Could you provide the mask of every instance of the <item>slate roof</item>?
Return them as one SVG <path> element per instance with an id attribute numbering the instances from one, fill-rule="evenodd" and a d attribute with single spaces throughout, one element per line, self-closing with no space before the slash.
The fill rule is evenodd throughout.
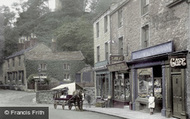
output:
<path id="1" fill-rule="evenodd" d="M 83 60 L 85 59 L 81 51 L 63 51 L 65 52 L 50 53 L 36 54 L 32 56 L 30 56 L 26 59 L 33 60 L 70 60 L 68 61 L 73 60 Z"/>
<path id="2" fill-rule="evenodd" d="M 53 52 L 40 53 L 36 52 L 35 54 L 30 55 L 30 54 L 26 56 L 26 59 L 33 60 L 83 60 L 85 59 L 81 51 L 64 51 L 62 52 L 57 52 L 53 53 Z M 31 50 L 37 46 L 38 44 L 32 47 L 30 47 L 26 49 L 24 49 L 20 51 L 14 53 L 6 58 L 7 59 L 8 59 L 21 55 L 23 55 Z"/>
<path id="3" fill-rule="evenodd" d="M 35 47 L 35 46 L 31 47 L 30 47 L 26 49 L 24 49 L 20 51 L 16 52 L 11 55 L 5 58 L 8 59 L 21 55 L 22 55 L 26 52 L 29 51 Z"/>

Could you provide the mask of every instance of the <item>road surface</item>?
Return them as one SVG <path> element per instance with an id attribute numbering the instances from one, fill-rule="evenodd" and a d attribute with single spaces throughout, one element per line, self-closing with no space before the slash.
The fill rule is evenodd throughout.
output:
<path id="1" fill-rule="evenodd" d="M 49 109 L 49 119 L 122 119 L 120 118 L 111 116 L 97 113 L 85 111 L 77 111 L 73 108 L 72 110 L 68 110 L 67 108 L 64 110 L 62 110 L 61 106 L 58 106 L 57 109 L 54 109 L 53 104 L 36 104 L 35 99 L 35 93 L 33 92 L 16 91 L 10 90 L 0 90 L 0 107 L 48 107 Z"/>

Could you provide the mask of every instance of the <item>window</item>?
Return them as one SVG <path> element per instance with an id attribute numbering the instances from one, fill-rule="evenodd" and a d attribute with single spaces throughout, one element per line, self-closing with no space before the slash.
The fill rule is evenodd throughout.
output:
<path id="1" fill-rule="evenodd" d="M 104 18 L 104 32 L 106 33 L 108 30 L 108 18 L 107 14 Z"/>
<path id="2" fill-rule="evenodd" d="M 105 58 L 107 61 L 109 57 L 108 50 L 108 43 L 105 43 Z"/>
<path id="3" fill-rule="evenodd" d="M 99 23 L 100 22 L 96 23 L 96 34 L 98 38 L 99 36 Z"/>
<path id="4" fill-rule="evenodd" d="M 119 47 L 118 53 L 119 55 L 123 55 L 123 37 L 120 37 L 119 40 L 119 44 L 118 49 Z"/>
<path id="5" fill-rule="evenodd" d="M 64 77 L 63 77 L 65 81 L 70 80 L 70 74 L 64 74 Z"/>
<path id="6" fill-rule="evenodd" d="M 43 70 L 47 70 L 47 64 L 40 64 L 39 67 L 39 69 Z"/>
<path id="7" fill-rule="evenodd" d="M 98 46 L 97 49 L 97 62 L 101 61 L 100 60 L 100 46 Z"/>
<path id="8" fill-rule="evenodd" d="M 8 68 L 10 67 L 10 63 L 8 58 L 7 62 Z"/>
<path id="9" fill-rule="evenodd" d="M 14 68 L 15 64 L 15 58 L 13 58 L 12 61 L 12 65 Z"/>
<path id="10" fill-rule="evenodd" d="M 149 26 L 147 25 L 143 27 L 142 28 L 142 48 L 145 48 L 149 46 Z"/>
<path id="11" fill-rule="evenodd" d="M 142 98 L 148 98 L 148 95 L 149 97 L 152 92 L 153 94 L 153 89 L 152 74 L 152 68 L 146 68 L 142 69 L 138 69 L 137 71 L 138 77 L 138 96 Z"/>
<path id="12" fill-rule="evenodd" d="M 65 63 L 63 66 L 63 69 L 66 70 L 70 70 L 70 64 Z"/>
<path id="13" fill-rule="evenodd" d="M 19 56 L 19 66 L 21 66 L 21 56 Z"/>
<path id="14" fill-rule="evenodd" d="M 149 0 L 141 0 L 141 14 L 143 15 L 147 13 L 148 11 Z"/>
<path id="15" fill-rule="evenodd" d="M 118 12 L 118 28 L 120 28 L 123 24 L 123 14 L 122 16 L 123 12 L 121 8 Z"/>

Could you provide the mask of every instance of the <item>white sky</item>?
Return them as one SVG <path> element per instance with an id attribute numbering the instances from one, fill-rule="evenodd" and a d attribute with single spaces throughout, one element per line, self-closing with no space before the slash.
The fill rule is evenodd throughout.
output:
<path id="1" fill-rule="evenodd" d="M 0 0 L 0 6 L 5 5 L 6 6 L 10 6 L 15 2 L 26 1 L 24 0 Z M 55 7 L 55 0 L 49 0 L 49 6 L 51 10 L 52 8 L 52 11 Z"/>

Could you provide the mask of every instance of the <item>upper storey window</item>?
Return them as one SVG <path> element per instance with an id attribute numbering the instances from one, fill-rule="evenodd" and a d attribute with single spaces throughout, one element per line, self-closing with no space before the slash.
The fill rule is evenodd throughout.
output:
<path id="1" fill-rule="evenodd" d="M 141 0 L 141 14 L 143 15 L 147 13 L 148 12 L 149 0 Z"/>

